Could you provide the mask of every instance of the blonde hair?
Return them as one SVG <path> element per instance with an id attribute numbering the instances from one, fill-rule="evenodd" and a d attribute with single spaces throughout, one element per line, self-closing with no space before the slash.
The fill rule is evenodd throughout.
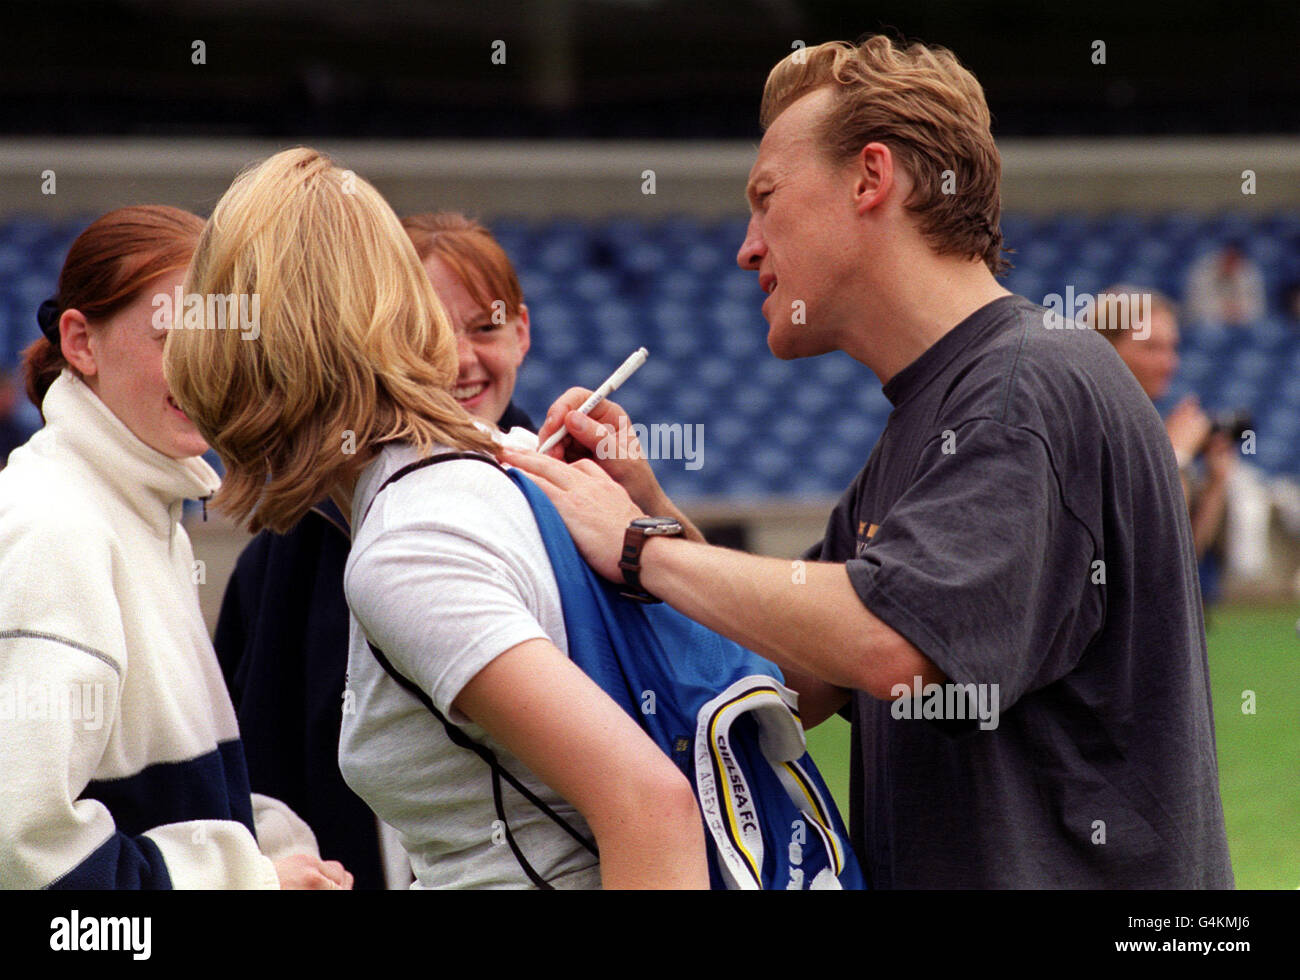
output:
<path id="1" fill-rule="evenodd" d="M 915 43 L 903 48 L 887 36 L 875 35 L 855 45 L 839 40 L 792 52 L 773 68 L 764 87 L 759 124 L 766 130 L 791 103 L 812 91 L 829 86 L 835 102 L 820 126 L 819 140 L 834 160 L 852 158 L 874 140 L 887 145 L 915 185 L 905 206 L 916 216 L 923 236 L 938 253 L 981 258 L 995 275 L 1010 267 L 1003 257 L 1000 223 L 1000 155 L 991 135 L 991 118 L 980 83 L 948 49 Z"/>
<path id="2" fill-rule="evenodd" d="M 493 444 L 449 393 L 459 370 L 454 332 L 409 239 L 389 206 L 371 184 L 312 149 L 300 147 L 277 154 L 241 173 L 218 203 L 203 232 L 186 277 L 185 296 L 245 296 L 258 317 L 256 330 L 219 329 L 214 322 L 183 323 L 179 310 L 166 345 L 164 367 L 172 394 L 228 468 L 215 504 L 253 530 L 287 531 L 320 499 L 357 474 L 382 443 L 402 440 L 427 453 L 435 444 L 491 452 Z"/>
<path id="3" fill-rule="evenodd" d="M 1097 294 L 1092 316 L 1086 316 L 1086 324 L 1113 344 L 1118 344 L 1122 338 L 1130 337 L 1142 342 L 1151 335 L 1151 323 L 1157 313 L 1167 313 L 1171 316 L 1178 317 L 1178 305 L 1162 292 L 1121 282 L 1108 287 Z"/>
<path id="4" fill-rule="evenodd" d="M 1120 283 L 1106 288 L 1095 296 L 1095 308 L 1091 316 L 1086 317 L 1086 323 L 1115 346 L 1126 334 L 1140 340 L 1149 335 L 1151 319 L 1158 313 L 1162 312 L 1177 316 L 1177 306 L 1167 295 L 1153 289 Z"/>

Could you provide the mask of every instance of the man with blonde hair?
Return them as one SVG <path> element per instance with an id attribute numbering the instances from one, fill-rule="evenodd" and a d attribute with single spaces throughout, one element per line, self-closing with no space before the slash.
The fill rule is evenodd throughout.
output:
<path id="1" fill-rule="evenodd" d="M 1047 311 L 1001 287 L 1000 163 L 981 86 L 949 51 L 875 36 L 855 45 L 839 41 L 795 52 L 772 69 L 759 115 L 766 130 L 746 189 L 752 216 L 737 262 L 760 276 L 771 351 L 783 360 L 842 350 L 875 372 L 895 408 L 880 441 L 829 520 L 824 539 L 796 563 L 741 554 L 676 535 L 630 522 L 647 514 L 682 518 L 641 458 L 596 459 L 567 466 L 557 459 L 513 452 L 508 459 L 538 477 L 594 568 L 759 651 L 782 666 L 808 726 L 852 706 L 852 837 L 872 887 L 1232 887 L 1216 763 L 1204 632 L 1187 520 L 1172 450 L 1155 410 L 1110 346 L 1092 331 L 1047 329 Z M 572 411 L 586 393 L 574 390 L 552 407 L 540 435 L 568 425 L 570 460 L 593 448 L 627 416 L 609 401 L 586 419 Z"/>

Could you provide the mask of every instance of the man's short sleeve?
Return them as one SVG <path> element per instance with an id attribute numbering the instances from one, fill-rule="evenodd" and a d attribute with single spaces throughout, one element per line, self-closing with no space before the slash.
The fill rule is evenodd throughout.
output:
<path id="1" fill-rule="evenodd" d="M 1026 693 L 1051 683 L 1072 669 L 1102 621 L 1104 584 L 1093 583 L 1096 546 L 1089 531 L 1066 506 L 1045 442 L 1034 432 L 979 418 L 924 446 L 913 481 L 879 522 L 879 527 L 860 558 L 846 562 L 850 579 L 867 608 L 912 643 L 956 683 L 996 683 L 1004 710 Z"/>

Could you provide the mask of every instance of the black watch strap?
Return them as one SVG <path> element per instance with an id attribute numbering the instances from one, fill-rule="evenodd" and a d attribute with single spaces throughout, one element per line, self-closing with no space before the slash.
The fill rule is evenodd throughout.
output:
<path id="1" fill-rule="evenodd" d="M 642 586 L 640 579 L 640 559 L 647 537 L 681 535 L 684 530 L 678 521 L 661 518 L 643 518 L 632 521 L 625 533 L 622 552 L 619 564 L 627 588 L 619 592 L 622 596 L 647 604 L 662 602 Z"/>

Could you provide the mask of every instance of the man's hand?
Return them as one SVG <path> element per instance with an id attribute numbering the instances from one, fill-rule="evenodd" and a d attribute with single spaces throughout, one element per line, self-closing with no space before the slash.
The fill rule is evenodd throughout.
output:
<path id="1" fill-rule="evenodd" d="M 551 406 L 538 434 L 540 444 L 564 424 L 569 435 L 548 452 L 551 457 L 572 463 L 582 459 L 592 460 L 617 483 L 626 489 L 632 500 L 651 514 L 662 512 L 667 499 L 633 431 L 630 418 L 620 406 L 607 399 L 595 406 L 588 417 L 575 412 L 592 392 L 582 388 L 570 388 Z"/>
<path id="2" fill-rule="evenodd" d="M 1180 465 L 1184 465 L 1196 456 L 1201 450 L 1211 430 L 1211 421 L 1201 409 L 1196 395 L 1188 395 L 1178 403 L 1166 420 L 1166 428 Z"/>
<path id="3" fill-rule="evenodd" d="M 546 494 L 559 512 L 584 559 L 602 576 L 616 583 L 624 581 L 619 565 L 625 531 L 631 521 L 646 514 L 632 499 L 627 492 L 593 461 L 584 459 L 570 465 L 553 458 L 532 452 L 502 448 L 499 453 L 503 460 L 528 474 Z"/>
<path id="4" fill-rule="evenodd" d="M 1224 486 L 1236 469 L 1239 459 L 1236 446 L 1228 436 L 1221 432 L 1217 432 L 1210 437 L 1205 446 L 1204 453 L 1207 483 L 1212 486 Z"/>
<path id="5" fill-rule="evenodd" d="M 325 861 L 305 853 L 291 855 L 273 863 L 283 890 L 325 890 L 338 889 L 349 890 L 353 888 L 354 877 L 338 861 Z"/>
<path id="6" fill-rule="evenodd" d="M 1206 479 L 1190 515 L 1193 539 L 1197 560 L 1203 558 L 1218 536 L 1224 522 L 1229 481 L 1238 463 L 1237 448 L 1229 437 L 1221 432 L 1214 432 L 1205 443 L 1204 455 Z"/>
<path id="7" fill-rule="evenodd" d="M 540 445 L 564 424 L 569 434 L 548 452 L 550 457 L 572 463 L 582 460 L 591 461 L 625 490 L 644 515 L 673 517 L 683 524 L 688 539 L 704 542 L 704 536 L 664 492 L 632 429 L 630 417 L 618 404 L 606 399 L 592 409 L 590 416 L 581 415 L 575 410 L 592 394 L 587 388 L 570 388 L 551 406 L 538 434 Z"/>

